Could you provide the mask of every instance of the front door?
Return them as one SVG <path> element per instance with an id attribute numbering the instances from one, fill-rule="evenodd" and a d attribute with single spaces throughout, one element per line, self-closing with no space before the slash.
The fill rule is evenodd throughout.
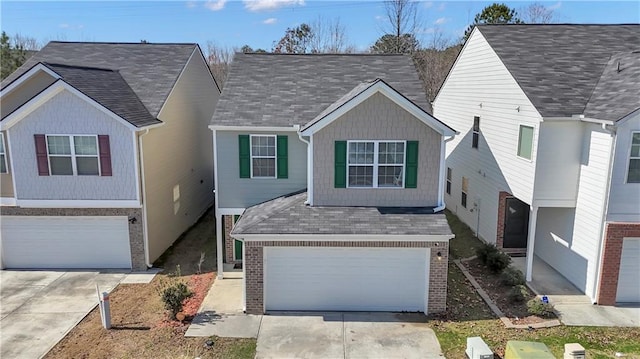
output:
<path id="1" fill-rule="evenodd" d="M 527 242 L 529 222 L 529 205 L 515 198 L 506 198 L 506 208 L 504 229 L 503 248 L 527 248 Z"/>

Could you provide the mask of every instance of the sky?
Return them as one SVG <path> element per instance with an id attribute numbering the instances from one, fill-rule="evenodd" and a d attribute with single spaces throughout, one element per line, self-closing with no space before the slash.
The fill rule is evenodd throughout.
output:
<path id="1" fill-rule="evenodd" d="M 71 41 L 136 42 L 144 40 L 151 42 L 198 42 L 205 51 L 208 42 L 224 48 L 240 47 L 246 44 L 255 49 L 259 48 L 270 50 L 275 42 L 284 35 L 286 29 L 321 18 L 332 21 L 338 20 L 345 26 L 348 42 L 359 50 L 365 50 L 384 34 L 388 22 L 385 18 L 384 4 L 380 1 L 278 0 L 144 1 L 35 1 L 10 1 L 0 0 L 0 28 L 10 36 L 17 34 L 34 38 L 42 43 L 54 40 Z M 420 25 L 417 38 L 425 44 L 431 41 L 434 33 L 439 33 L 451 41 L 458 41 L 476 14 L 493 1 L 419 1 L 418 5 Z M 640 23 L 640 1 L 538 1 L 554 11 L 557 23 Z M 519 10 L 529 5 L 532 1 L 504 1 L 509 7 Z"/>

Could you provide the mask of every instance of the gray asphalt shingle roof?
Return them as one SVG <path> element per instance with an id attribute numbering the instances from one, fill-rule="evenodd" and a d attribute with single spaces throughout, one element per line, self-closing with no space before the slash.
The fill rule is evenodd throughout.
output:
<path id="1" fill-rule="evenodd" d="M 585 109 L 585 116 L 593 118 L 616 121 L 637 110 L 640 109 L 640 51 L 621 53 L 612 57 L 608 63 Z"/>
<path id="2" fill-rule="evenodd" d="M 565 117 L 584 113 L 587 104 L 609 60 L 617 53 L 636 50 L 640 43 L 640 24 L 620 25 L 569 25 L 565 24 L 535 25 L 510 25 L 479 25 L 478 29 L 487 40 L 533 104 L 543 117 Z"/>
<path id="3" fill-rule="evenodd" d="M 161 122 L 150 114 L 140 100 L 119 73 L 119 72 L 108 69 L 102 69 L 52 64 L 44 64 L 48 67 L 61 76 L 63 80 L 72 86 L 124 119 L 138 127 L 155 124 Z"/>
<path id="4" fill-rule="evenodd" d="M 69 42 L 49 42 L 46 46 L 29 58 L 22 66 L 2 82 L 1 87 L 5 87 L 38 63 L 46 63 L 79 67 L 106 69 L 117 71 L 153 118 L 157 117 L 162 107 L 179 76 L 194 50 L 197 48 L 197 44 L 159 44 L 125 43 Z M 132 93 L 128 91 L 122 96 L 123 106 L 136 102 L 126 97 Z M 88 81 L 79 79 L 81 71 L 75 71 L 73 76 L 77 82 L 82 82 L 89 86 Z M 94 91 L 95 97 L 100 88 L 106 88 L 96 84 Z M 87 71 L 83 73 L 88 76 L 96 76 L 95 72 Z M 112 97 L 114 93 L 105 93 L 104 97 Z M 110 81 L 118 81 L 113 76 Z M 138 111 L 132 108 L 133 113 Z"/>
<path id="5" fill-rule="evenodd" d="M 432 112 L 420 79 L 411 57 L 404 55 L 332 54 L 249 54 L 237 53 L 234 58 L 228 78 L 212 119 L 211 125 L 234 126 L 280 126 L 305 125 L 346 94 L 362 83 L 380 78 L 430 114 Z"/>
<path id="6" fill-rule="evenodd" d="M 356 207 L 310 206 L 304 204 L 308 194 L 302 191 L 293 194 L 282 196 L 266 202 L 247 208 L 232 230 L 232 234 L 306 234 L 385 235 L 453 235 L 443 213 L 433 213 L 433 207 L 415 207 L 411 208 L 391 207 Z"/>

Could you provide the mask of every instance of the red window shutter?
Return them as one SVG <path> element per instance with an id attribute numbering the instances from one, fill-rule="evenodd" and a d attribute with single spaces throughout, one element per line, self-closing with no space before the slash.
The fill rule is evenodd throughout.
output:
<path id="1" fill-rule="evenodd" d="M 110 144 L 108 135 L 98 135 L 99 155 L 100 158 L 101 176 L 112 176 L 111 156 L 110 151 Z"/>
<path id="2" fill-rule="evenodd" d="M 47 155 L 46 139 L 44 134 L 34 134 L 36 155 L 37 160 L 38 174 L 41 176 L 49 176 L 48 153 Z"/>

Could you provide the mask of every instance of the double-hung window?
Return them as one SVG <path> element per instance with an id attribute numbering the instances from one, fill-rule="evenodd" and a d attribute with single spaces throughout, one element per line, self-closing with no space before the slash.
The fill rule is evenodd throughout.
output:
<path id="1" fill-rule="evenodd" d="M 519 128 L 519 138 L 518 142 L 517 155 L 528 160 L 532 159 L 533 140 L 534 132 L 534 128 L 530 126 L 520 125 Z"/>
<path id="2" fill-rule="evenodd" d="M 7 165 L 6 154 L 4 138 L 4 134 L 0 133 L 0 173 L 8 173 L 8 169 Z"/>
<path id="3" fill-rule="evenodd" d="M 348 169 L 348 187 L 381 188 L 404 188 L 405 157 L 405 141 L 349 141 L 347 161 Z"/>
<path id="4" fill-rule="evenodd" d="M 451 195 L 452 183 L 452 169 L 449 167 L 447 167 L 446 178 L 446 193 L 450 195 Z"/>
<path id="5" fill-rule="evenodd" d="M 467 208 L 468 185 L 468 178 L 464 177 L 462 177 L 461 196 L 461 205 L 465 208 Z"/>
<path id="6" fill-rule="evenodd" d="M 472 148 L 478 149 L 476 148 L 478 148 L 480 132 L 480 117 L 474 115 L 474 119 L 472 131 Z"/>
<path id="7" fill-rule="evenodd" d="M 64 135 L 47 135 L 47 150 L 50 172 L 51 175 L 100 175 L 100 169 L 97 136 L 93 135 L 76 135 L 72 136 Z"/>
<path id="8" fill-rule="evenodd" d="M 627 179 L 627 183 L 640 183 L 640 132 L 632 132 L 630 154 L 628 170 Z"/>
<path id="9" fill-rule="evenodd" d="M 252 172 L 251 177 L 256 178 L 276 178 L 276 135 L 251 135 L 251 166 Z"/>

